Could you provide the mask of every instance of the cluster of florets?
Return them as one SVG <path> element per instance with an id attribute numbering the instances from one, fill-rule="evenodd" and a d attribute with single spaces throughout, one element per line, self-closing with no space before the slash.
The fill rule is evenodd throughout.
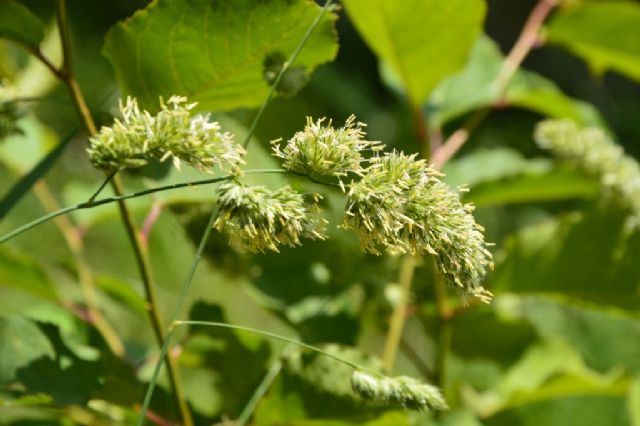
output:
<path id="1" fill-rule="evenodd" d="M 161 111 L 155 116 L 144 110 L 140 109 L 136 100 L 128 97 L 125 105 L 120 103 L 121 119 L 116 119 L 112 126 L 102 127 L 99 133 L 90 139 L 89 156 L 95 167 L 108 171 L 145 166 L 150 159 L 162 161 L 170 159 L 178 170 L 182 162 L 186 163 L 203 172 L 210 172 L 213 166 L 217 166 L 223 170 L 239 174 L 245 151 L 242 147 L 233 141 L 233 137 L 230 133 L 222 132 L 219 123 L 209 121 L 209 115 L 192 115 L 191 110 L 196 106 L 195 102 L 187 105 L 185 97 L 172 96 L 166 105 L 161 99 Z"/>
<path id="2" fill-rule="evenodd" d="M 482 287 L 482 280 L 488 268 L 492 267 L 492 257 L 484 240 L 483 228 L 475 222 L 472 213 L 474 206 L 460 203 L 458 194 L 450 190 L 439 178 L 441 174 L 428 166 L 424 160 L 417 160 L 415 156 L 393 152 L 371 158 L 368 167 L 360 180 L 351 184 L 348 191 L 345 218 L 342 227 L 356 232 L 365 251 L 379 255 L 382 248 L 392 253 L 432 254 L 435 258 L 437 267 L 451 284 L 485 301 L 490 300 L 491 294 Z"/>
<path id="3" fill-rule="evenodd" d="M 629 221 L 632 226 L 640 226 L 640 165 L 631 157 L 626 155 L 621 147 L 615 143 L 600 129 L 595 127 L 581 128 L 571 121 L 563 120 L 546 120 L 537 125 L 535 132 L 535 139 L 539 146 L 552 151 L 557 156 L 575 164 L 583 171 L 598 178 L 609 196 L 613 196 L 629 207 L 632 213 Z"/>
<path id="4" fill-rule="evenodd" d="M 246 186 L 234 181 L 219 185 L 218 191 L 218 200 L 219 212 L 218 217 L 214 225 L 218 230 L 227 229 L 232 243 L 254 252 L 263 252 L 267 250 L 278 252 L 278 245 L 299 246 L 301 238 L 320 239 L 326 238 L 323 232 L 326 221 L 319 216 L 317 204 L 319 194 L 311 194 L 311 200 L 307 201 L 302 194 L 295 191 L 288 185 L 273 191 L 261 186 Z"/>
<path id="5" fill-rule="evenodd" d="M 272 141 L 274 155 L 283 159 L 283 169 L 304 174 L 343 177 L 350 173 L 361 175 L 363 171 L 363 163 L 367 160 L 363 153 L 383 150 L 383 145 L 378 142 L 368 141 L 364 139 L 365 134 L 363 130 L 365 124 L 355 121 L 355 116 L 351 115 L 346 121 L 343 127 L 334 129 L 330 119 L 326 124 L 324 119 L 320 119 L 315 122 L 308 116 L 307 124 L 304 130 L 295 134 L 282 148 L 280 144 L 281 140 Z"/>
<path id="6" fill-rule="evenodd" d="M 351 381 L 351 385 L 354 392 L 362 398 L 368 401 L 388 405 L 399 405 L 405 408 L 415 410 L 420 410 L 441 411 L 449 408 L 440 391 L 437 387 L 419 382 L 419 381 L 410 377 L 403 376 L 397 377 L 378 377 L 356 370 L 352 374 Z"/>
<path id="7" fill-rule="evenodd" d="M 484 240 L 483 228 L 476 223 L 472 215 L 473 207 L 460 202 L 458 193 L 452 191 L 440 180 L 441 174 L 413 155 L 398 153 L 381 153 L 383 144 L 365 140 L 364 125 L 351 116 L 341 128 L 336 129 L 322 119 L 314 121 L 309 118 L 304 131 L 297 133 L 282 146 L 279 141 L 274 141 L 274 155 L 282 159 L 285 170 L 310 176 L 320 175 L 337 178 L 348 199 L 342 228 L 355 230 L 364 251 L 377 254 L 384 250 L 394 253 L 430 254 L 435 257 L 438 269 L 450 284 L 487 302 L 492 295 L 481 286 L 482 279 L 492 264 L 492 257 Z M 244 149 L 232 141 L 231 135 L 220 132 L 219 124 L 208 121 L 208 116 L 191 116 L 192 104 L 186 104 L 186 98 L 172 97 L 155 117 L 140 109 L 135 100 L 129 98 L 125 106 L 121 105 L 122 118 L 110 127 L 105 127 L 91 140 L 90 157 L 96 166 L 107 170 L 143 166 L 151 157 L 162 161 L 170 157 L 178 167 L 183 160 L 201 170 L 208 170 L 213 164 L 239 174 Z M 287 186 L 274 191 L 261 186 L 251 187 L 233 181 L 220 186 L 218 190 L 220 212 L 215 225 L 218 229 L 226 228 L 235 244 L 254 252 L 269 250 L 278 251 L 279 245 L 298 246 L 301 238 L 324 239 L 323 229 L 326 221 L 320 217 L 316 194 L 306 197 Z M 348 175 L 350 180 L 348 187 L 343 180 Z"/>

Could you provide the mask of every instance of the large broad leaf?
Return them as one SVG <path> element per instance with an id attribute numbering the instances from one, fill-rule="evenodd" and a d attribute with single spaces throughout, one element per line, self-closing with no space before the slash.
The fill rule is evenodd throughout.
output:
<path id="1" fill-rule="evenodd" d="M 625 213 L 610 207 L 607 211 L 595 207 L 583 215 L 577 214 L 568 215 L 558 220 L 551 220 L 526 228 L 505 241 L 502 252 L 498 255 L 496 269 L 491 279 L 490 287 L 495 293 L 506 292 L 551 292 L 567 294 L 600 303 L 612 303 L 630 308 L 637 306 L 640 281 L 640 269 L 637 262 L 637 254 L 640 247 L 640 232 L 628 233 L 624 225 Z"/>
<path id="2" fill-rule="evenodd" d="M 558 340 L 551 340 L 531 347 L 524 355 L 501 379 L 495 387 L 479 394 L 471 389 L 465 390 L 464 395 L 468 406 L 472 407 L 482 418 L 508 408 L 546 400 L 583 395 L 624 395 L 629 386 L 629 381 L 621 377 L 620 371 L 609 374 L 600 374 L 588 368 L 579 354 L 567 344 Z"/>
<path id="3" fill-rule="evenodd" d="M 572 169 L 555 167 L 550 160 L 541 158 L 527 159 L 517 151 L 506 147 L 497 147 L 492 149 L 479 149 L 459 159 L 455 159 L 446 164 L 444 181 L 453 187 L 464 185 L 470 188 L 470 192 L 463 194 L 463 200 L 482 207 L 494 205 L 534 202 L 578 198 L 593 198 L 600 190 L 597 182 Z"/>
<path id="4" fill-rule="evenodd" d="M 563 168 L 551 168 L 545 172 L 523 173 L 489 182 L 483 183 L 472 188 L 471 192 L 464 194 L 463 201 L 473 203 L 479 207 L 510 204 L 541 202 L 570 199 L 592 199 L 597 195 L 600 189 L 598 183 L 582 175 L 574 170 Z"/>
<path id="5" fill-rule="evenodd" d="M 168 97 L 174 94 L 187 95 L 204 110 L 227 110 L 239 107 L 255 107 L 265 99 L 269 86 L 263 75 L 265 62 L 272 57 L 289 57 L 320 11 L 319 6 L 307 0 L 219 0 L 214 2 L 207 0 L 158 0 L 125 21 L 114 26 L 106 38 L 104 53 L 111 61 L 123 92 L 138 97 L 142 105 L 150 109 L 157 108 L 158 96 Z M 310 72 L 317 65 L 334 59 L 337 51 L 336 35 L 333 26 L 335 15 L 326 14 L 307 42 L 296 63 Z"/>
<path id="6" fill-rule="evenodd" d="M 17 2 L 10 0 L 0 1 L 0 37 L 6 38 L 36 49 L 44 37 L 44 29 L 42 24 L 37 17 L 32 14 L 29 9 Z"/>
<path id="7" fill-rule="evenodd" d="M 15 379 L 16 373 L 20 368 L 26 366 L 31 362 L 42 357 L 53 357 L 54 353 L 53 347 L 49 342 L 46 336 L 38 327 L 34 322 L 29 319 L 17 316 L 10 316 L 6 317 L 0 317 L 0 340 L 2 343 L 0 346 L 0 384 L 5 384 Z"/>
<path id="8" fill-rule="evenodd" d="M 265 366 L 270 354 L 269 344 L 261 337 L 245 332 L 239 332 L 224 328 L 193 326 L 190 330 L 190 335 L 184 346 L 184 351 L 181 357 L 181 363 L 189 368 L 185 370 L 187 399 L 200 411 L 210 416 L 224 414 L 237 415 L 260 382 L 265 373 Z M 226 321 L 221 308 L 217 305 L 202 303 L 197 303 L 192 309 L 190 318 L 194 320 L 209 321 Z"/>
<path id="9" fill-rule="evenodd" d="M 68 346 L 67 340 L 56 325 L 49 323 L 39 323 L 37 327 L 46 338 L 47 343 L 54 349 L 52 354 L 50 350 L 36 358 L 31 358 L 28 363 L 24 363 L 15 373 L 15 378 L 21 385 L 18 389 L 23 392 L 50 395 L 57 405 L 70 405 L 85 404 L 91 399 L 96 399 L 123 404 L 127 404 L 140 399 L 143 389 L 136 378 L 133 369 L 122 360 L 116 357 L 106 349 L 103 343 L 99 342 L 100 357 L 96 358 L 91 350 L 89 359 L 84 358 Z"/>
<path id="10" fill-rule="evenodd" d="M 625 398 L 618 396 L 598 396 L 589 395 L 543 401 L 518 407 L 501 412 L 491 418 L 483 419 L 484 426 L 538 426 L 542 425 L 549 426 L 564 426 L 568 425 L 595 426 L 609 425 L 614 426 L 625 426 L 629 424 L 628 418 L 625 408 Z"/>
<path id="11" fill-rule="evenodd" d="M 500 100 L 510 105 L 534 111 L 546 116 L 568 118 L 584 124 L 598 124 L 602 122 L 596 110 L 588 104 L 572 99 L 561 92 L 553 82 L 535 73 L 523 70 L 517 70 L 501 100 L 494 84 L 502 66 L 504 59 L 497 45 L 489 38 L 485 36 L 477 40 L 466 67 L 459 73 L 442 82 L 433 92 L 430 103 L 434 109 L 430 117 L 434 124 L 439 126 L 471 110 L 493 105 Z"/>
<path id="12" fill-rule="evenodd" d="M 578 351 L 590 368 L 606 373 L 616 369 L 629 372 L 640 372 L 640 347 L 637 343 L 640 339 L 640 318 L 635 314 L 630 314 L 615 308 L 583 303 L 567 298 L 544 296 L 526 296 L 504 295 L 496 298 L 494 302 L 495 308 L 500 314 L 509 318 L 523 320 L 531 324 L 536 330 L 539 336 L 546 339 L 562 340 Z"/>
<path id="13" fill-rule="evenodd" d="M 26 254 L 22 254 L 4 247 L 0 246 L 0 295 L 5 291 L 22 292 L 27 292 L 50 301 L 57 301 L 57 296 L 55 288 L 45 271 L 37 261 Z M 4 304 L 0 302 L 0 311 Z"/>
<path id="14" fill-rule="evenodd" d="M 411 102 L 416 106 L 420 106 L 428 97 L 432 90 L 440 80 L 463 66 L 475 39 L 480 34 L 485 13 L 485 4 L 483 0 L 412 0 L 398 1 L 372 0 L 345 0 L 343 3 L 352 21 L 367 43 L 380 59 L 388 63 L 399 79 Z"/>
<path id="15" fill-rule="evenodd" d="M 601 73 L 609 69 L 617 71 L 636 80 L 640 80 L 640 4 L 635 1 L 605 1 L 601 2 L 580 2 L 574 7 L 568 8 L 555 15 L 548 28 L 547 41 L 561 45 L 585 59 L 595 73 Z"/>

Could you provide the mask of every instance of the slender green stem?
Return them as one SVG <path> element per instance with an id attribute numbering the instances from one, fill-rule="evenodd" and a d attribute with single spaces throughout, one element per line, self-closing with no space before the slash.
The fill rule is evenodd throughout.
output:
<path id="1" fill-rule="evenodd" d="M 292 338 L 250 327 L 242 326 L 220 322 L 205 321 L 175 320 L 172 325 L 174 327 L 186 325 L 197 325 L 217 327 L 226 328 L 253 333 L 295 345 L 321 354 L 358 370 L 365 371 L 380 376 L 380 373 L 374 372 L 363 366 L 331 353 L 312 345 L 307 344 Z"/>
<path id="2" fill-rule="evenodd" d="M 104 188 L 107 184 L 109 184 L 114 177 L 118 172 L 120 170 L 115 170 L 107 175 L 105 179 L 94 193 L 89 199 L 86 203 L 93 203 L 94 201 Z"/>
<path id="3" fill-rule="evenodd" d="M 56 0 L 56 7 L 58 28 L 63 48 L 63 64 L 61 70 L 60 69 L 62 75 L 70 75 L 72 68 L 71 39 L 66 10 L 66 4 L 65 0 Z"/>
<path id="4" fill-rule="evenodd" d="M 42 52 L 39 48 L 27 45 L 20 45 L 26 50 L 34 57 L 40 61 L 53 75 L 62 81 L 64 81 L 64 75 L 61 70 L 58 69 Z"/>
<path id="5" fill-rule="evenodd" d="M 210 217 L 206 228 L 203 234 L 194 259 L 188 275 L 181 288 L 171 319 L 172 323 L 176 319 L 183 304 L 202 256 L 205 247 L 208 241 L 213 228 L 213 225 L 219 213 L 219 209 L 214 209 Z M 153 392 L 161 366 L 160 360 L 167 352 L 170 345 L 166 342 L 170 340 L 171 334 L 169 334 L 162 346 L 161 352 L 164 352 L 159 359 L 154 368 L 154 371 L 146 392 L 142 409 L 137 422 L 137 426 L 143 426 L 145 419 L 145 415 L 148 410 Z M 255 117 L 247 133 L 243 146 L 247 147 L 255 131 L 258 122 L 275 92 L 277 86 L 288 66 L 289 65 L 285 64 L 278 75 L 266 98 Z M 316 18 L 313 22 L 287 62 L 293 64 L 313 31 L 319 23 L 321 18 L 329 8 L 333 0 L 327 0 L 324 6 Z"/>
<path id="6" fill-rule="evenodd" d="M 403 333 L 408 301 L 416 263 L 416 257 L 409 255 L 403 257 L 399 278 L 401 296 L 394 307 L 387 336 L 385 342 L 383 357 L 383 365 L 386 372 L 391 374 L 395 360 L 396 355 Z"/>
<path id="7" fill-rule="evenodd" d="M 442 388 L 444 393 L 447 384 L 446 380 L 447 374 L 447 367 L 450 348 L 451 350 L 452 328 L 451 319 L 452 315 L 452 311 L 449 304 L 446 286 L 442 275 L 436 271 L 434 273 L 434 290 L 437 312 L 438 336 L 438 342 L 436 351 L 435 366 L 436 383 Z"/>
<path id="8" fill-rule="evenodd" d="M 151 400 L 162 365 L 161 361 L 167 354 L 174 328 L 173 326 L 192 284 L 194 276 L 213 228 L 214 223 L 219 213 L 219 209 L 217 207 L 212 213 L 198 247 L 193 261 L 187 276 L 183 284 L 180 289 L 171 318 L 171 326 L 163 342 L 158 360 L 155 365 L 144 399 L 142 407 L 137 423 L 138 426 L 144 425 L 146 412 L 148 411 Z"/>
<path id="9" fill-rule="evenodd" d="M 246 137 L 243 143 L 243 148 L 247 147 L 256 129 L 258 123 L 264 111 L 274 95 L 277 88 L 286 71 L 291 67 L 297 58 L 313 32 L 320 22 L 320 21 L 329 9 L 332 3 L 332 0 L 327 0 L 319 13 L 309 27 L 288 60 L 283 65 L 268 93 L 266 98 L 257 113 L 249 129 Z"/>
<path id="10" fill-rule="evenodd" d="M 148 189 L 129 194 L 125 194 L 107 197 L 99 200 L 88 201 L 71 206 L 66 207 L 43 216 L 16 229 L 1 237 L 0 238 L 0 244 L 4 243 L 17 236 L 39 225 L 47 222 L 57 217 L 71 212 L 76 210 L 87 209 L 152 194 L 157 192 L 217 183 L 238 177 L 235 175 L 227 175 L 225 176 L 205 179 L 161 186 Z M 313 182 L 326 185 L 334 186 L 336 184 L 321 182 L 303 174 L 295 173 L 281 169 L 253 169 L 242 172 L 246 175 L 255 174 L 269 174 L 273 173 L 282 174 L 294 174 L 298 176 L 305 177 Z"/>
<path id="11" fill-rule="evenodd" d="M 244 426 L 249 420 L 256 408 L 258 404 L 262 399 L 272 384 L 275 379 L 281 371 L 283 367 L 283 361 L 294 346 L 289 344 L 283 351 L 274 361 L 258 386 L 237 419 L 234 423 L 234 426 Z"/>

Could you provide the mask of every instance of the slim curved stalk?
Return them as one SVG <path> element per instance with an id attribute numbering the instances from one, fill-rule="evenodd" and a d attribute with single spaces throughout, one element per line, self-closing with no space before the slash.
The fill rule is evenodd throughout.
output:
<path id="1" fill-rule="evenodd" d="M 213 225 L 218 215 L 218 210 L 216 207 L 210 217 L 196 252 L 196 254 L 187 276 L 181 288 L 171 317 L 172 325 L 166 335 L 160 350 L 160 354 L 158 360 L 155 365 L 144 399 L 141 411 L 136 425 L 141 426 L 144 424 L 145 417 L 150 405 L 151 400 L 162 365 L 161 360 L 167 355 L 173 335 L 174 329 L 173 325 L 185 300 L 194 278 L 197 267 L 203 255 L 204 249 L 211 233 L 213 229 Z"/>
<path id="2" fill-rule="evenodd" d="M 358 370 L 365 371 L 380 376 L 380 374 L 369 370 L 368 368 L 331 353 L 312 345 L 284 336 L 254 328 L 219 322 L 205 321 L 177 320 L 172 323 L 173 328 L 186 325 L 196 325 L 216 327 L 225 328 L 248 332 L 292 344 L 311 351 L 321 354 Z"/>
<path id="3" fill-rule="evenodd" d="M 0 244 L 4 243 L 17 236 L 37 226 L 47 222 L 57 217 L 71 212 L 77 210 L 93 208 L 116 202 L 122 201 L 164 191 L 217 183 L 235 178 L 235 175 L 227 175 L 225 176 L 205 179 L 174 184 L 151 188 L 133 193 L 107 197 L 98 200 L 88 201 L 71 206 L 65 207 L 45 215 L 17 228 L 10 232 L 0 237 Z M 293 174 L 297 176 L 308 178 L 312 182 L 330 186 L 334 186 L 334 184 L 321 182 L 303 174 L 295 173 L 280 169 L 254 169 L 245 171 L 244 175 L 255 174 L 268 174 L 272 173 L 281 174 Z"/>
<path id="4" fill-rule="evenodd" d="M 501 102 L 511 80 L 527 55 L 536 44 L 543 23 L 557 5 L 559 0 L 539 0 L 527 19 L 519 36 L 513 47 L 507 55 L 495 80 L 492 84 L 496 95 L 497 103 Z M 434 153 L 433 159 L 441 168 L 466 142 L 470 134 L 488 115 L 489 109 L 482 109 L 475 112 L 460 129 L 456 130 Z"/>
<path id="5" fill-rule="evenodd" d="M 446 393 L 448 362 L 453 330 L 451 322 L 452 314 L 448 299 L 446 285 L 441 274 L 434 271 L 434 290 L 436 303 L 438 331 L 435 364 L 436 384 Z"/>
<path id="6" fill-rule="evenodd" d="M 291 67 L 297 58 L 313 32 L 320 22 L 322 18 L 328 11 L 332 3 L 332 0 L 327 0 L 319 13 L 311 24 L 291 55 L 287 61 L 283 65 L 272 85 L 264 101 L 256 114 L 243 143 L 243 147 L 247 148 L 256 129 L 258 123 L 264 111 L 274 95 L 279 84 L 287 70 Z"/>
<path id="7" fill-rule="evenodd" d="M 273 382 L 280 373 L 283 367 L 283 361 L 293 347 L 293 346 L 289 344 L 271 365 L 267 372 L 240 414 L 234 424 L 234 426 L 245 426 L 254 412 L 257 406 L 271 386 Z"/>
<path id="8" fill-rule="evenodd" d="M 397 351 L 401 341 L 406 317 L 407 305 L 416 264 L 416 257 L 406 254 L 403 258 L 399 278 L 399 282 L 401 294 L 399 299 L 394 307 L 385 343 L 383 358 L 383 367 L 387 373 L 391 373 L 394 365 Z"/>

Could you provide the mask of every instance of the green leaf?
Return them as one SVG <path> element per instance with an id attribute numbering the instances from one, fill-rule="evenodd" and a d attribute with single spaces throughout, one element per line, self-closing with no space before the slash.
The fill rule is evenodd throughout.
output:
<path id="1" fill-rule="evenodd" d="M 312 388 L 320 395 L 329 394 L 337 398 L 341 398 L 356 402 L 360 401 L 351 388 L 350 379 L 353 368 L 319 353 L 302 350 L 297 350 L 287 358 L 287 370 Z M 369 368 L 374 371 L 381 371 L 381 361 L 357 348 L 343 347 L 331 344 L 321 347 L 326 351 L 357 364 Z"/>
<path id="2" fill-rule="evenodd" d="M 59 142 L 57 146 L 48 153 L 26 174 L 17 182 L 12 187 L 3 197 L 0 201 L 0 220 L 14 207 L 16 203 L 20 201 L 39 179 L 43 177 L 48 171 L 58 160 L 71 140 L 75 132 L 75 130 Z"/>
<path id="3" fill-rule="evenodd" d="M 483 148 L 474 151 L 460 158 L 455 158 L 445 164 L 443 171 L 445 175 L 443 179 L 447 184 L 453 187 L 464 185 L 471 187 L 483 182 L 492 181 L 502 178 L 517 175 L 524 172 L 534 173 L 547 171 L 550 167 L 550 161 L 546 159 L 539 159 L 529 160 L 525 158 L 516 150 L 508 147 L 496 147 L 491 149 Z"/>
<path id="4" fill-rule="evenodd" d="M 0 346 L 0 384 L 4 384 L 13 380 L 18 370 L 34 361 L 43 357 L 53 357 L 54 353 L 54 349 L 48 340 L 46 336 L 34 322 L 28 319 L 17 316 L 9 316 L 7 317 L 0 317 L 0 340 L 2 343 Z"/>
<path id="5" fill-rule="evenodd" d="M 0 398 L 0 408 L 15 407 L 37 406 L 42 405 L 47 405 L 54 401 L 53 400 L 50 395 L 40 393 L 38 394 L 31 394 L 25 395 L 15 399 L 7 400 Z"/>
<path id="6" fill-rule="evenodd" d="M 95 353 L 91 354 L 89 360 L 82 358 L 67 345 L 67 341 L 61 334 L 61 330 L 55 325 L 51 323 L 39 323 L 37 328 L 45 335 L 48 342 L 53 348 L 53 354 L 48 353 L 31 360 L 16 371 L 16 379 L 27 393 L 43 393 L 51 396 L 57 405 L 72 405 L 85 404 L 92 398 L 126 404 L 139 399 L 142 395 L 143 389 L 137 380 L 133 371 L 124 361 L 114 356 L 104 345 L 96 349 L 100 350 L 100 355 L 96 360 Z"/>
<path id="7" fill-rule="evenodd" d="M 181 363 L 189 368 L 186 374 L 186 394 L 191 403 L 208 416 L 223 413 L 231 413 L 237 415 L 260 382 L 266 371 L 265 365 L 270 355 L 270 345 L 261 337 L 228 329 L 199 326 L 190 326 L 190 335 L 184 346 L 184 352 L 181 357 Z M 192 308 L 190 319 L 203 320 L 225 321 L 221 307 L 216 305 L 199 302 Z M 211 389 L 218 389 L 221 391 L 211 394 Z M 206 389 L 210 393 L 202 393 Z"/>
<path id="8" fill-rule="evenodd" d="M 511 407 L 528 404 L 535 402 L 559 398 L 565 398 L 580 395 L 624 395 L 628 387 L 628 380 L 621 378 L 621 371 L 615 371 L 610 374 L 602 375 L 588 368 L 579 353 L 565 343 L 559 340 L 550 340 L 531 347 L 523 356 L 502 378 L 494 388 L 479 394 L 470 389 L 465 392 L 465 401 L 482 417 L 487 417 Z"/>
<path id="9" fill-rule="evenodd" d="M 515 425 L 522 426 L 564 426 L 568 425 L 595 426 L 609 425 L 614 426 L 625 426 L 629 424 L 628 418 L 625 409 L 624 398 L 617 396 L 598 396 L 589 395 L 576 397 L 548 400 L 513 408 L 499 413 L 495 416 L 482 420 L 485 426 L 511 426 Z"/>
<path id="10" fill-rule="evenodd" d="M 634 1 L 608 1 L 606 2 L 580 2 L 576 5 L 562 10 L 554 16 L 549 25 L 547 36 L 547 42 L 558 44 L 568 49 L 575 54 L 584 58 L 595 73 L 600 74 L 608 70 L 614 70 L 640 82 L 640 4 Z"/>
<path id="11" fill-rule="evenodd" d="M 596 109 L 589 104 L 575 100 L 563 94 L 553 82 L 535 73 L 520 69 L 515 74 L 509 84 L 503 99 L 499 97 L 494 84 L 502 66 L 504 59 L 497 45 L 486 35 L 476 41 L 467 64 L 462 71 L 439 84 L 430 98 L 430 104 L 434 109 L 430 117 L 434 125 L 441 126 L 453 119 L 475 109 L 491 106 L 500 101 L 512 106 L 528 109 L 546 116 L 568 118 L 582 124 L 599 124 L 603 122 Z"/>
<path id="12" fill-rule="evenodd" d="M 491 278 L 489 287 L 494 293 L 509 292 L 527 293 L 532 292 L 550 292 L 568 294 L 574 297 L 599 303 L 610 303 L 625 307 L 633 308 L 639 302 L 638 289 L 640 281 L 640 269 L 637 262 L 637 254 L 640 247 L 640 232 L 628 233 L 624 226 L 625 212 L 610 207 L 607 211 L 594 207 L 583 214 L 569 214 L 557 220 L 550 220 L 528 227 L 508 238 L 502 245 L 502 251 L 497 257 L 496 269 Z"/>
<path id="13" fill-rule="evenodd" d="M 254 416 L 254 425 L 259 426 L 357 426 L 407 426 L 412 424 L 406 411 L 387 411 L 372 419 L 374 412 L 370 406 L 364 406 L 357 417 L 352 414 L 343 418 L 336 411 L 336 405 L 326 405 L 327 398 L 319 398 L 317 393 L 313 399 L 308 397 L 313 388 L 301 387 L 291 387 L 290 383 L 280 377 L 272 386 L 269 393 L 259 404 Z M 369 419 L 364 421 L 363 417 Z"/>
<path id="14" fill-rule="evenodd" d="M 425 102 L 438 82 L 463 66 L 476 38 L 481 32 L 486 7 L 483 0 L 410 0 L 400 1 L 370 0 L 345 0 L 343 3 L 356 28 L 370 47 L 380 59 L 388 64 L 400 80 L 408 97 L 414 106 L 420 106 Z"/>
<path id="15" fill-rule="evenodd" d="M 36 49 L 44 37 L 44 29 L 42 24 L 36 16 L 34 16 L 28 8 L 17 2 L 10 0 L 0 1 L 0 37 L 6 38 Z"/>
<path id="16" fill-rule="evenodd" d="M 270 88 L 263 74 L 265 61 L 275 53 L 289 57 L 320 11 L 319 6 L 307 0 L 271 0 L 258 2 L 251 0 L 222 0 L 214 2 L 206 0 L 180 1 L 158 0 L 125 21 L 115 25 L 107 36 L 103 52 L 112 63 L 123 93 L 138 97 L 141 105 L 148 109 L 157 109 L 158 96 L 168 97 L 174 94 L 187 95 L 191 101 L 198 101 L 200 110 L 228 110 L 240 107 L 253 107 L 261 104 Z M 294 65 L 306 67 L 308 74 L 318 65 L 333 59 L 337 51 L 336 33 L 333 26 L 336 16 L 330 12 L 324 16 L 305 46 Z"/>
<path id="17" fill-rule="evenodd" d="M 57 296 L 55 287 L 41 266 L 36 260 L 25 254 L 19 253 L 4 246 L 0 246 L 0 288 L 5 287 L 9 288 L 13 291 L 25 292 L 30 293 L 50 301 L 57 301 Z"/>
<path id="18" fill-rule="evenodd" d="M 463 202 L 471 202 L 480 207 L 509 204 L 539 202 L 568 199 L 593 199 L 599 192 L 600 188 L 598 183 L 573 170 L 565 168 L 552 168 L 545 172 L 523 173 L 474 186 L 470 192 L 465 194 L 463 198 Z"/>
<path id="19" fill-rule="evenodd" d="M 550 160 L 542 158 L 526 159 L 517 151 L 503 146 L 490 149 L 479 149 L 459 159 L 455 159 L 446 164 L 444 170 L 444 181 L 452 187 L 464 185 L 470 188 L 470 192 L 463 194 L 463 201 L 473 203 L 480 207 L 518 203 L 523 203 L 576 198 L 594 198 L 600 190 L 598 182 L 585 176 L 579 172 L 569 168 L 555 167 Z"/>
<path id="20" fill-rule="evenodd" d="M 640 372 L 640 347 L 637 343 L 640 339 L 640 319 L 635 313 L 631 314 L 612 307 L 589 304 L 564 297 L 503 295 L 496 297 L 494 303 L 495 309 L 501 314 L 509 318 L 523 320 L 531 324 L 536 330 L 539 336 L 544 339 L 561 340 L 568 344 L 580 353 L 588 366 L 596 371 L 607 373 L 615 369 L 631 372 Z"/>

